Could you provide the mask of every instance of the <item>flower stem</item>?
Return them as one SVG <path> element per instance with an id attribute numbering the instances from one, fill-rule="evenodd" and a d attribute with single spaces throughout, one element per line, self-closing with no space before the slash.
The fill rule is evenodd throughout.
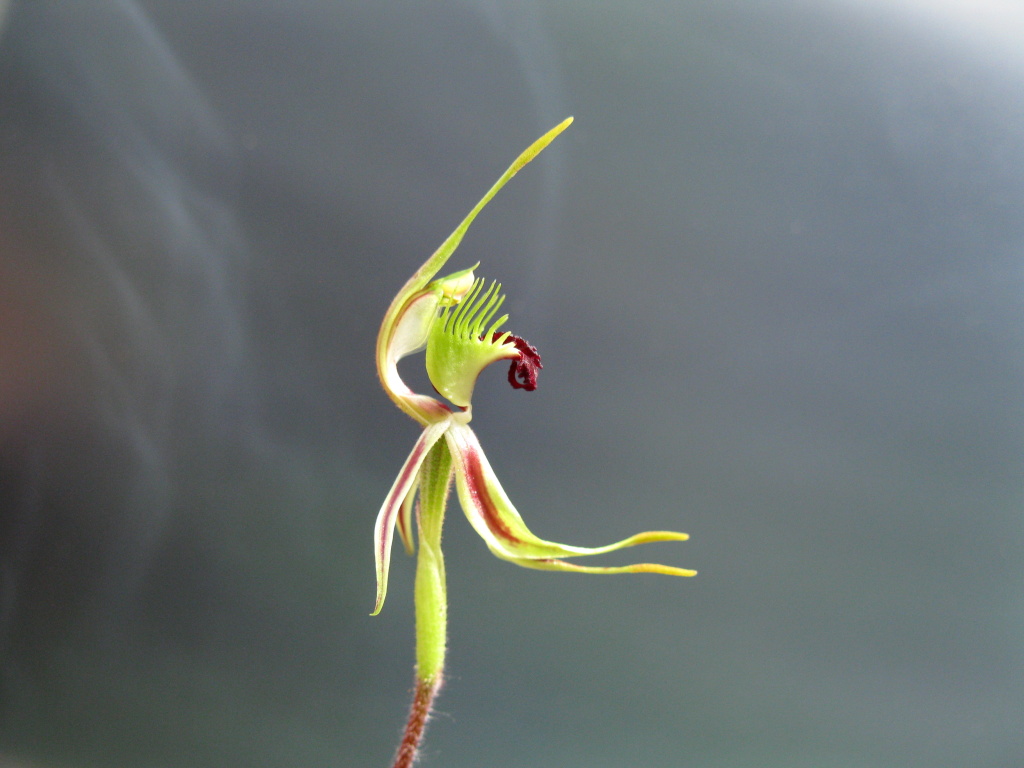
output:
<path id="1" fill-rule="evenodd" d="M 440 440 L 433 446 L 425 459 L 421 470 L 417 513 L 419 546 L 415 583 L 416 641 L 416 687 L 405 731 L 392 768 L 409 768 L 415 761 L 436 694 L 442 687 L 446 646 L 447 608 L 445 571 L 441 545 L 443 521 L 452 475 L 452 459 L 446 440 Z"/>
<path id="2" fill-rule="evenodd" d="M 431 711 L 434 698 L 441 686 L 441 678 L 430 680 L 417 679 L 415 692 L 403 738 L 396 755 L 393 768 L 409 768 L 413 765 L 418 753 L 420 743 Z"/>

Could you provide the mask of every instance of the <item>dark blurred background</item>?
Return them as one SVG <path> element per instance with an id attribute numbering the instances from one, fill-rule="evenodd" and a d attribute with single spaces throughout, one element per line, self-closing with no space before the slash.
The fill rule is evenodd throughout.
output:
<path id="1" fill-rule="evenodd" d="M 686 529 L 691 542 L 638 549 L 607 561 L 655 560 L 700 569 L 697 579 L 573 576 L 521 570 L 493 558 L 454 507 L 446 533 L 451 609 L 449 680 L 426 742 L 423 766 L 718 768 L 1019 768 L 1024 757 L 1024 8 L 1002 0 L 738 0 L 594 3 L 559 0 L 359 3 L 327 0 L 12 0 L 0 31 L 0 765 L 41 768 L 387 767 L 407 711 L 413 664 L 412 561 L 396 549 L 388 605 L 373 619 L 372 522 L 419 429 L 379 391 L 372 357 L 377 326 L 391 297 L 522 148 L 569 113 L 577 122 L 491 203 L 451 262 L 504 282 L 513 330 L 541 348 L 545 366 L 537 393 L 512 392 L 493 370 L 478 385 L 474 424 L 506 489 L 539 536 L 591 546 L 647 529 Z"/>

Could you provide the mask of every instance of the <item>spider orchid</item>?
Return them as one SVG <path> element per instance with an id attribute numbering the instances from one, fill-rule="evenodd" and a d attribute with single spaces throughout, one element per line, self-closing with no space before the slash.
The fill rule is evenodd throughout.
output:
<path id="1" fill-rule="evenodd" d="M 396 527 L 408 554 L 414 554 L 413 521 L 417 523 L 419 548 L 415 587 L 417 651 L 416 689 L 407 728 L 393 766 L 403 768 L 413 763 L 434 697 L 442 684 L 446 639 L 447 600 L 440 534 L 449 490 L 453 477 L 460 503 L 469 522 L 496 556 L 527 568 L 593 573 L 657 573 L 691 577 L 696 571 L 649 563 L 612 567 L 583 566 L 564 559 L 605 553 L 647 542 L 687 540 L 687 534 L 663 531 L 640 533 L 607 546 L 590 548 L 559 544 L 539 538 L 529 530 L 501 486 L 469 424 L 472 416 L 471 396 L 479 373 L 494 362 L 509 361 L 508 380 L 513 387 L 530 391 L 536 387 L 541 361 L 537 349 L 521 338 L 501 329 L 509 316 L 498 314 L 504 300 L 500 285 L 473 276 L 477 266 L 437 279 L 432 279 L 456 249 L 475 217 L 503 185 L 571 123 L 570 117 L 537 140 L 519 156 L 442 245 L 407 282 L 387 310 L 377 341 L 377 370 L 384 389 L 399 408 L 421 424 L 424 429 L 388 493 L 376 522 L 373 538 L 378 592 L 372 616 L 380 612 L 386 596 L 391 548 Z M 448 402 L 412 391 L 399 377 L 397 361 L 424 348 L 429 381 Z"/>

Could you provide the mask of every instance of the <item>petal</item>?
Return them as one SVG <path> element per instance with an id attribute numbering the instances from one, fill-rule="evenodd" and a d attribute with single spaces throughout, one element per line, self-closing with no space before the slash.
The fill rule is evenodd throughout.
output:
<path id="1" fill-rule="evenodd" d="M 371 615 L 377 615 L 382 608 L 386 593 L 392 541 L 396 521 L 403 513 L 403 505 L 413 493 L 422 463 L 428 452 L 450 426 L 450 422 L 446 420 L 431 424 L 423 431 L 393 484 L 378 515 L 374 530 L 375 546 L 374 550 L 377 581 L 377 593 L 375 607 Z"/>
<path id="2" fill-rule="evenodd" d="M 401 409 L 424 425 L 445 418 L 451 411 L 446 405 L 432 397 L 413 392 L 400 377 L 397 366 L 398 361 L 424 347 L 442 298 L 442 290 L 423 290 L 399 309 L 390 326 L 382 326 L 377 349 L 377 368 L 381 383 L 386 392 Z"/>
<path id="3" fill-rule="evenodd" d="M 497 556 L 522 566 L 541 569 L 600 573 L 653 572 L 684 576 L 694 575 L 695 571 L 648 563 L 606 568 L 581 566 L 565 562 L 559 558 L 601 554 L 644 543 L 663 541 L 682 541 L 688 539 L 688 534 L 665 531 L 644 532 L 603 547 L 588 548 L 565 545 L 540 539 L 529 530 L 501 487 L 474 433 L 468 425 L 453 423 L 445 435 L 455 462 L 458 494 L 464 511 L 471 524 Z"/>

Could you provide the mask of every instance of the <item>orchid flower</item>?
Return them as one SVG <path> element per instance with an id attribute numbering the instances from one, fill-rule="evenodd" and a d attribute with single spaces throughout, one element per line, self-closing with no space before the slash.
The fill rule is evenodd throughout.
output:
<path id="1" fill-rule="evenodd" d="M 442 684 L 446 639 L 447 600 L 441 534 L 448 493 L 453 479 L 466 518 L 496 556 L 526 568 L 591 573 L 654 573 L 692 577 L 696 571 L 649 563 L 610 567 L 583 566 L 565 559 L 600 554 L 648 542 L 687 540 L 685 533 L 658 531 L 640 533 L 610 545 L 590 548 L 560 544 L 536 537 L 527 527 L 503 489 L 471 427 L 473 389 L 480 373 L 494 362 L 509 361 L 508 381 L 516 389 L 535 390 L 541 360 L 535 346 L 501 328 L 509 316 L 498 315 L 504 300 L 500 285 L 474 276 L 477 265 L 439 279 L 433 279 L 458 246 L 472 221 L 502 186 L 572 122 L 571 116 L 541 137 L 522 153 L 432 256 L 418 269 L 394 299 L 384 317 L 377 341 L 377 367 L 382 386 L 397 406 L 424 427 L 385 499 L 375 525 L 374 542 L 377 588 L 374 616 L 383 608 L 387 589 L 390 555 L 396 527 L 408 554 L 415 553 L 413 526 L 415 517 L 419 544 L 415 588 L 417 651 L 416 688 L 411 713 L 394 766 L 400 768 L 413 764 L 434 697 Z M 427 373 L 435 391 L 448 401 L 413 392 L 399 377 L 397 361 L 424 349 Z"/>

